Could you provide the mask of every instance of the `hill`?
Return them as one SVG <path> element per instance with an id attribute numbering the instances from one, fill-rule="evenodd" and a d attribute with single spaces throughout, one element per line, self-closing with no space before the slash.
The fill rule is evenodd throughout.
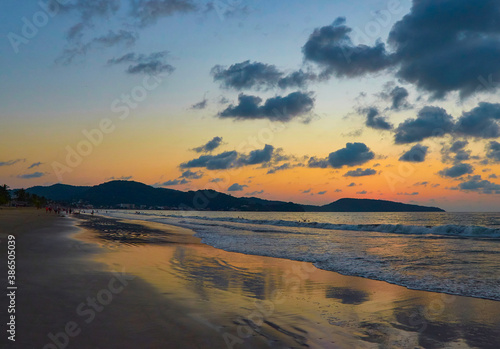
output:
<path id="1" fill-rule="evenodd" d="M 323 206 L 303 205 L 290 202 L 274 201 L 251 197 L 245 197 L 239 198 L 212 190 L 202 190 L 185 192 L 171 189 L 157 188 L 141 183 L 133 181 L 111 181 L 95 186 L 75 186 L 60 184 L 45 187 L 39 186 L 28 188 L 27 192 L 45 197 L 51 200 L 68 203 L 90 204 L 95 207 L 110 208 L 117 208 L 122 204 L 132 204 L 138 207 L 160 207 L 176 209 L 226 211 L 232 210 L 241 211 L 318 212 L 443 212 L 440 208 L 405 204 L 391 201 L 364 199 L 342 199 Z"/>

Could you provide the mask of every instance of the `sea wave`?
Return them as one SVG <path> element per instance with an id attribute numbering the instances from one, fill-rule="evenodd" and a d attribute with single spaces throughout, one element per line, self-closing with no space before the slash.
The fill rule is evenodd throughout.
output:
<path id="1" fill-rule="evenodd" d="M 276 220 L 264 220 L 240 218 L 228 217 L 208 217 L 180 215 L 167 215 L 165 217 L 203 220 L 217 222 L 225 222 L 283 227 L 306 228 L 324 229 L 329 230 L 358 231 L 376 232 L 397 234 L 426 235 L 444 236 L 464 238 L 500 239 L 500 229 L 480 226 L 451 225 L 429 226 L 408 225 L 398 224 L 339 224 L 304 221 Z"/>

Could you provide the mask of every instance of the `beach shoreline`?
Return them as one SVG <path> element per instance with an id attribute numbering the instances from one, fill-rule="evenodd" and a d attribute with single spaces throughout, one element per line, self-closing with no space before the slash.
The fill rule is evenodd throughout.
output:
<path id="1" fill-rule="evenodd" d="M 7 343 L 11 348 L 26 347 L 52 348 L 54 343 L 48 336 L 64 341 L 68 323 L 72 322 L 68 336 L 69 348 L 133 348 L 197 347 L 212 348 L 308 347 L 315 348 L 420 348 L 449 346 L 495 348 L 500 334 L 500 302 L 413 290 L 379 281 L 343 275 L 318 269 L 308 263 L 228 252 L 205 245 L 188 230 L 162 224 L 137 221 L 130 222 L 94 216 L 83 216 L 79 219 L 47 215 L 41 211 L 24 209 L 18 210 L 0 210 L 3 233 L 16 235 L 19 280 L 18 319 L 15 344 Z M 89 323 L 91 308 L 87 305 L 80 307 L 80 316 L 76 309 L 90 297 L 106 302 Z M 1 271 L 0 280 L 5 284 L 5 262 Z M 5 260 L 5 243 L 0 257 Z"/>

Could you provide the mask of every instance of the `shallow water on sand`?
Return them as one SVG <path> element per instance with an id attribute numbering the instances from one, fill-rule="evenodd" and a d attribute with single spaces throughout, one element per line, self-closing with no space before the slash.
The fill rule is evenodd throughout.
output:
<path id="1" fill-rule="evenodd" d="M 383 282 L 362 278 L 346 276 L 318 269 L 307 263 L 227 252 L 187 240 L 183 243 L 174 242 L 175 229 L 168 228 L 163 242 L 160 233 L 132 228 L 133 239 L 142 234 L 142 240 L 129 241 L 126 227 L 122 225 L 120 239 L 100 239 L 107 251 L 96 258 L 101 262 L 125 266 L 128 272 L 138 275 L 163 293 L 166 297 L 186 306 L 191 317 L 225 338 L 234 348 L 243 347 L 250 338 L 263 338 L 271 347 L 287 347 L 291 343 L 297 347 L 330 348 L 440 348 L 450 347 L 471 348 L 496 348 L 500 334 L 500 302 L 410 290 Z M 162 224 L 154 225 L 160 232 Z"/>
<path id="2" fill-rule="evenodd" d="M 188 228 L 194 230 L 204 243 L 228 251 L 310 262 L 320 269 L 385 281 L 414 289 L 499 300 L 500 278 L 500 214 L 490 213 L 275 213 L 147 211 L 139 214 L 128 211 L 111 211 L 108 215 L 115 217 L 129 218 L 166 223 Z"/>

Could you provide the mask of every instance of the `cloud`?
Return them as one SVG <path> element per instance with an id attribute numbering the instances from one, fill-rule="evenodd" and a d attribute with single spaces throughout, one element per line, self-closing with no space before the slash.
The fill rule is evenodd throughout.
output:
<path id="1" fill-rule="evenodd" d="M 465 191 L 474 191 L 479 193 L 488 194 L 500 194 L 500 185 L 491 182 L 487 180 L 483 180 L 480 175 L 476 175 L 471 177 L 468 181 L 463 182 L 458 185 L 459 189 Z"/>
<path id="2" fill-rule="evenodd" d="M 198 110 L 202 110 L 206 108 L 207 106 L 208 101 L 205 97 L 203 100 L 194 104 L 189 108 L 191 109 Z"/>
<path id="3" fill-rule="evenodd" d="M 279 166 L 273 167 L 272 169 L 268 170 L 267 174 L 273 174 L 279 171 L 290 169 L 294 167 L 294 166 L 287 162 Z"/>
<path id="4" fill-rule="evenodd" d="M 224 179 L 220 178 L 215 178 L 213 179 L 208 182 L 214 183 L 218 183 L 224 181 Z"/>
<path id="5" fill-rule="evenodd" d="M 227 190 L 228 191 L 234 192 L 235 191 L 243 191 L 245 187 L 249 187 L 246 185 L 240 185 L 237 183 L 235 183 L 231 185 Z"/>
<path id="6" fill-rule="evenodd" d="M 471 174 L 474 172 L 474 168 L 469 164 L 464 163 L 460 163 L 453 166 L 449 168 L 446 168 L 438 173 L 442 176 L 445 177 L 455 178 L 460 177 L 466 174 Z"/>
<path id="7" fill-rule="evenodd" d="M 190 182 L 185 179 L 176 179 L 172 180 L 169 180 L 159 185 L 162 186 L 173 186 L 185 184 L 190 183 Z"/>
<path id="8" fill-rule="evenodd" d="M 499 143 L 495 141 L 491 141 L 487 146 L 487 152 L 486 157 L 489 159 L 494 161 L 495 162 L 500 162 L 500 143 Z"/>
<path id="9" fill-rule="evenodd" d="M 180 177 L 182 178 L 191 179 L 199 179 L 203 177 L 203 172 L 199 171 L 195 172 L 189 171 L 191 170 L 186 170 L 186 171 L 182 173 Z"/>
<path id="10" fill-rule="evenodd" d="M 274 147 L 266 144 L 264 148 L 265 149 L 259 150 L 259 149 L 251 151 L 248 155 L 241 155 L 238 160 L 238 162 L 244 165 L 253 165 L 258 164 L 265 163 L 270 161 L 272 157 L 274 149 Z"/>
<path id="11" fill-rule="evenodd" d="M 359 45 L 355 46 L 352 42 L 350 36 L 352 29 L 344 25 L 345 23 L 345 18 L 339 17 L 330 25 L 315 29 L 302 49 L 306 61 L 313 62 L 322 68 L 322 77 L 329 77 L 333 75 L 337 77 L 355 77 L 378 72 L 383 70 L 393 65 L 391 56 L 386 52 L 385 45 L 379 42 L 374 46 Z"/>
<path id="12" fill-rule="evenodd" d="M 484 102 L 480 102 L 478 106 L 471 110 L 463 113 L 456 123 L 455 131 L 458 135 L 469 136 L 477 138 L 495 138 L 500 137 L 500 128 L 497 121 L 500 120 L 500 104 L 495 104 Z"/>
<path id="13" fill-rule="evenodd" d="M 356 186 L 356 183 L 353 182 L 348 185 L 346 186 L 348 187 L 352 187 Z"/>
<path id="14" fill-rule="evenodd" d="M 263 105 L 260 97 L 242 94 L 239 95 L 237 105 L 232 104 L 217 115 L 221 118 L 233 118 L 238 120 L 255 119 L 267 119 L 274 121 L 288 122 L 295 118 L 308 114 L 314 106 L 314 99 L 310 93 L 298 92 L 293 92 L 286 96 L 278 96 L 267 99 Z"/>
<path id="15" fill-rule="evenodd" d="M 42 162 L 38 162 L 34 163 L 27 168 L 30 169 L 31 169 L 39 166 L 43 164 Z"/>
<path id="16" fill-rule="evenodd" d="M 250 196 L 262 194 L 264 193 L 264 190 L 259 190 L 261 191 L 257 191 L 246 193 L 245 194 L 245 195 L 249 195 Z"/>
<path id="17" fill-rule="evenodd" d="M 419 144 L 416 144 L 408 151 L 403 154 L 399 159 L 399 161 L 414 162 L 424 162 L 428 151 L 428 147 L 427 146 L 423 146 Z"/>
<path id="18" fill-rule="evenodd" d="M 315 73 L 308 71 L 304 72 L 303 70 L 298 70 L 287 75 L 282 78 L 278 81 L 278 87 L 283 89 L 292 88 L 302 88 L 306 87 L 308 83 L 315 81 L 319 78 L 317 76 Z"/>
<path id="19" fill-rule="evenodd" d="M 376 155 L 363 143 L 346 143 L 346 147 L 338 150 L 329 154 L 328 161 L 331 167 L 336 168 L 340 168 L 344 166 L 352 166 L 361 165 L 373 159 Z"/>
<path id="20" fill-rule="evenodd" d="M 399 125 L 395 131 L 395 144 L 401 144 L 412 143 L 421 141 L 427 138 L 436 137 L 440 137 L 453 131 L 454 124 L 453 119 L 443 108 L 427 106 L 419 110 L 417 118 L 408 119 Z"/>
<path id="21" fill-rule="evenodd" d="M 301 193 L 305 194 L 310 193 L 312 189 L 311 188 L 309 189 L 305 190 Z"/>
<path id="22" fill-rule="evenodd" d="M 198 158 L 180 164 L 180 169 L 197 168 L 205 168 L 209 170 L 216 170 L 233 168 L 266 163 L 271 161 L 275 147 L 266 144 L 263 149 L 252 150 L 249 154 L 240 154 L 235 151 L 229 151 L 214 155 L 203 155 Z"/>
<path id="23" fill-rule="evenodd" d="M 394 126 L 388 122 L 387 122 L 385 117 L 379 116 L 379 110 L 374 107 L 370 107 L 362 110 L 366 115 L 366 126 L 369 127 L 376 129 L 383 130 L 391 130 Z"/>
<path id="24" fill-rule="evenodd" d="M 199 168 L 203 167 L 209 169 L 207 170 L 227 169 L 235 166 L 235 162 L 238 157 L 238 153 L 235 151 L 229 151 L 216 155 L 203 155 L 196 159 L 191 160 L 180 165 L 181 168 Z"/>
<path id="25" fill-rule="evenodd" d="M 203 152 L 208 153 L 206 152 L 211 152 L 217 148 L 222 144 L 223 138 L 221 137 L 214 137 L 213 139 L 209 141 L 205 144 L 201 146 L 197 147 L 193 149 L 194 151 L 199 153 Z"/>
<path id="26" fill-rule="evenodd" d="M 425 186 L 425 187 L 430 183 L 426 181 L 422 182 L 418 182 L 412 185 L 415 186 Z"/>
<path id="27" fill-rule="evenodd" d="M 327 158 L 323 159 L 318 158 L 313 156 L 308 161 L 308 162 L 307 166 L 311 168 L 327 168 L 329 165 L 328 160 Z"/>
<path id="28" fill-rule="evenodd" d="M 14 159 L 16 160 L 12 160 L 4 161 L 5 162 L 0 161 L 0 167 L 3 166 L 11 166 L 17 163 L 21 162 L 25 162 L 27 160 L 25 159 Z"/>
<path id="29" fill-rule="evenodd" d="M 215 82 L 219 82 L 222 88 L 239 90 L 250 89 L 268 89 L 278 87 L 282 89 L 293 88 L 304 88 L 309 82 L 317 80 L 317 76 L 313 72 L 300 70 L 292 72 L 287 75 L 281 71 L 274 65 L 267 64 L 259 62 L 251 62 L 248 60 L 243 62 L 234 64 L 227 68 L 218 64 L 211 69 L 211 74 Z"/>
<path id="30" fill-rule="evenodd" d="M 116 177 L 112 176 L 114 177 L 110 177 L 105 180 L 129 180 L 133 178 L 133 176 L 126 176 Z"/>
<path id="31" fill-rule="evenodd" d="M 351 170 L 344 174 L 344 177 L 358 177 L 374 175 L 378 172 L 374 170 L 369 168 L 366 169 L 358 168 L 355 170 Z"/>
<path id="32" fill-rule="evenodd" d="M 396 194 L 398 195 L 413 196 L 419 195 L 419 192 L 414 192 L 410 193 L 404 192 L 400 192 Z"/>
<path id="33" fill-rule="evenodd" d="M 407 100 L 407 98 L 409 95 L 408 91 L 405 88 L 398 86 L 391 90 L 389 94 L 392 101 L 391 109 L 396 110 L 409 109 L 410 105 Z"/>
<path id="34" fill-rule="evenodd" d="M 358 194 L 363 195 L 367 194 L 367 191 L 365 190 L 358 192 L 355 193 Z"/>
<path id="35" fill-rule="evenodd" d="M 198 7 L 190 0 L 136 0 L 132 1 L 131 16 L 137 20 L 140 26 L 147 26 L 156 23 L 159 18 L 171 16 L 176 13 L 186 13 L 196 11 Z"/>
<path id="36" fill-rule="evenodd" d="M 66 65 L 70 64 L 79 56 L 84 56 L 91 50 L 97 48 L 108 48 L 117 45 L 133 46 L 137 39 L 137 34 L 131 31 L 121 29 L 116 32 L 110 29 L 107 34 L 96 37 L 85 43 L 79 41 L 74 43 L 70 47 L 66 47 L 61 55 L 56 59 L 56 63 Z"/>
<path id="37" fill-rule="evenodd" d="M 475 92 L 481 87 L 478 77 L 498 76 L 500 72 L 500 63 L 498 59 L 500 52 L 499 38 L 500 26 L 498 19 L 500 15 L 500 3 L 496 1 L 482 0 L 472 2 L 468 0 L 445 0 L 441 1 L 427 0 L 414 0 L 411 11 L 392 27 L 389 37 L 389 42 L 395 51 L 394 60 L 399 66 L 397 75 L 401 78 L 414 84 L 421 89 L 431 92 L 435 98 L 444 97 L 448 92 L 458 91 L 463 98 Z"/>
<path id="38" fill-rule="evenodd" d="M 458 140 L 453 143 L 449 148 L 444 147 L 441 151 L 443 155 L 443 162 L 447 162 L 452 161 L 456 163 L 460 163 L 470 159 L 470 151 L 464 149 L 468 145 L 468 141 L 464 140 Z"/>
<path id="39" fill-rule="evenodd" d="M 234 64 L 227 69 L 220 65 L 214 66 L 211 70 L 211 74 L 215 82 L 220 82 L 223 88 L 230 88 L 238 90 L 249 89 L 254 88 L 258 89 L 263 87 L 270 88 L 276 85 L 283 75 L 276 67 L 276 66 L 258 62 L 251 62 L 248 60 L 243 62 Z"/>
<path id="40" fill-rule="evenodd" d="M 129 74 L 140 74 L 155 75 L 164 73 L 169 74 L 171 73 L 176 69 L 171 65 L 165 62 L 168 55 L 168 51 L 160 51 L 158 52 L 154 52 L 148 55 L 130 52 L 118 58 L 109 59 L 107 63 L 110 65 L 115 65 L 125 63 L 133 63 L 128 66 L 126 72 Z"/>
<path id="41" fill-rule="evenodd" d="M 323 195 L 327 193 L 327 191 L 321 191 L 317 193 L 319 195 Z"/>
<path id="42" fill-rule="evenodd" d="M 17 178 L 26 179 L 39 178 L 45 175 L 45 173 L 39 172 L 36 172 L 27 174 L 19 175 L 18 174 Z"/>

